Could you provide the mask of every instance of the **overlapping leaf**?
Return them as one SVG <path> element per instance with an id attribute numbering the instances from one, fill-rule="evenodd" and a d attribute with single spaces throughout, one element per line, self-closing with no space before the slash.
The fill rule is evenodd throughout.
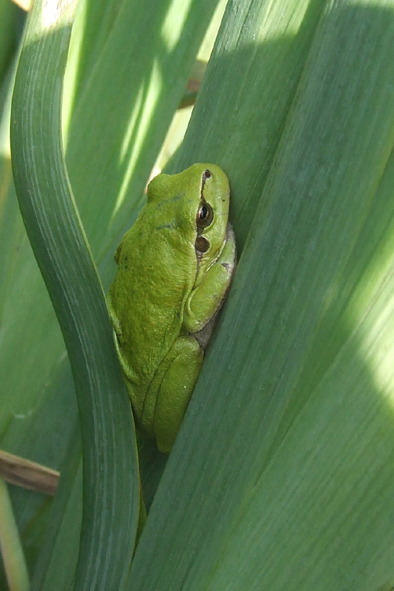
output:
<path id="1" fill-rule="evenodd" d="M 380 0 L 372 2 L 279 0 L 275 3 L 230 1 L 185 142 L 170 168 L 178 170 L 196 161 L 217 161 L 229 175 L 232 187 L 231 217 L 241 254 L 237 274 L 178 440 L 165 471 L 132 566 L 129 589 L 274 589 L 390 589 L 394 583 L 391 554 L 394 543 L 392 531 L 394 475 L 392 307 L 393 199 L 394 68 L 390 54 L 394 43 L 394 2 Z M 88 235 L 105 283 L 112 276 L 110 254 L 122 232 L 134 218 L 145 183 L 188 72 L 177 61 L 191 38 L 196 45 L 207 20 L 194 29 L 192 23 L 206 13 L 193 3 L 177 45 L 165 45 L 163 35 L 167 4 L 153 19 L 139 3 L 111 3 L 111 13 L 100 3 L 87 3 L 87 28 L 75 29 L 83 47 L 80 70 L 74 69 L 76 95 L 67 97 L 75 113 L 67 129 L 69 170 Z M 17 323 L 8 309 L 4 317 L 10 324 L 2 351 L 8 367 L 16 366 L 18 344 L 31 374 L 19 372 L 14 406 L 8 401 L 6 446 L 13 452 L 43 431 L 40 425 L 60 424 L 69 397 L 61 340 L 54 346 L 52 313 L 26 333 L 26 320 Z M 26 280 L 35 289 L 23 251 L 15 247 L 11 291 L 18 307 Z M 40 383 L 36 356 L 27 354 L 36 334 L 48 373 Z M 44 383 L 51 390 L 53 417 L 43 423 L 45 394 Z M 126 74 L 138 50 L 144 54 L 131 82 Z M 47 563 L 52 574 L 68 531 L 64 520 L 57 558 Z M 157 460 L 147 453 L 142 460 L 158 474 Z M 103 29 L 96 30 L 104 9 Z M 194 49 L 184 58 L 190 65 Z M 65 491 L 64 508 L 71 497 Z"/>

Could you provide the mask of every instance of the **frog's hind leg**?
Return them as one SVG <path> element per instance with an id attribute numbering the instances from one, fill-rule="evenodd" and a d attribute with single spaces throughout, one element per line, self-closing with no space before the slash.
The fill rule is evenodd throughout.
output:
<path id="1" fill-rule="evenodd" d="M 167 368 L 158 390 L 156 405 L 154 415 L 154 429 L 159 450 L 168 454 L 174 442 L 182 421 L 203 362 L 203 352 L 195 338 L 191 336 L 185 336 L 177 339 L 165 360 Z"/>

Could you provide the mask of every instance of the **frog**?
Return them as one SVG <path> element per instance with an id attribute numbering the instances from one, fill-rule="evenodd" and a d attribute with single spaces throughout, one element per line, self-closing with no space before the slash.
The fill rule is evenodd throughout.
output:
<path id="1" fill-rule="evenodd" d="M 217 164 L 197 163 L 179 173 L 170 175 L 162 173 L 153 178 L 147 187 L 147 200 L 135 222 L 122 238 L 114 257 L 117 264 L 117 270 L 107 298 L 117 352 L 131 402 L 137 427 L 140 432 L 156 441 L 159 451 L 167 454 L 171 451 L 193 392 L 218 313 L 228 293 L 237 263 L 235 236 L 229 220 L 230 187 L 228 177 Z"/>

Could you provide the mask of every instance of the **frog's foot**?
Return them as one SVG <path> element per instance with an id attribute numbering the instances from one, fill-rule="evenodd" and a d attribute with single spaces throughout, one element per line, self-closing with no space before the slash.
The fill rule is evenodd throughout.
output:
<path id="1" fill-rule="evenodd" d="M 203 353 L 197 341 L 192 336 L 184 336 L 177 339 L 172 348 L 164 359 L 160 369 L 164 369 L 164 373 L 160 371 L 161 383 L 152 384 L 156 393 L 155 403 L 153 413 L 153 428 L 159 450 L 169 454 L 181 424 L 203 362 Z M 147 399 L 148 404 L 144 410 L 148 411 L 149 403 Z"/>

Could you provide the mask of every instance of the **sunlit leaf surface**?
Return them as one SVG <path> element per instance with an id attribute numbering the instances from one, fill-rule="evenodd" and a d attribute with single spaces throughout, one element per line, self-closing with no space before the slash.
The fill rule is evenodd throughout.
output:
<path id="1" fill-rule="evenodd" d="M 309 0 L 235 1 L 229 2 L 185 139 L 168 169 L 176 172 L 197 161 L 216 162 L 228 173 L 232 188 L 231 216 L 240 255 L 236 276 L 180 433 L 168 463 L 147 444 L 141 452 L 141 466 L 148 504 L 153 504 L 133 562 L 127 588 L 142 590 L 246 590 L 389 591 L 394 585 L 392 522 L 394 517 L 393 338 L 394 166 L 391 154 L 394 140 L 394 0 Z M 78 206 L 105 287 L 115 272 L 111 256 L 124 230 L 131 224 L 143 202 L 143 190 L 174 112 L 181 99 L 191 67 L 216 3 L 177 3 L 95 2 L 80 4 L 70 56 L 65 111 L 68 167 Z M 37 495 L 17 491 L 13 496 L 20 526 L 24 530 L 30 567 L 34 573 L 39 542 L 46 539 L 36 570 L 36 588 L 51 591 L 51 576 L 60 590 L 73 582 L 68 573 L 75 563 L 79 515 L 72 515 L 79 496 L 79 467 L 74 394 L 63 343 L 16 210 L 6 161 L 2 173 L 0 272 L 8 279 L 0 285 L 1 302 L 0 381 L 12 395 L 0 397 L 2 447 L 57 468 L 65 456 L 64 472 L 75 475 L 53 506 L 51 518 L 58 535 L 40 530 L 38 513 L 33 526 L 32 517 L 47 502 Z"/>

